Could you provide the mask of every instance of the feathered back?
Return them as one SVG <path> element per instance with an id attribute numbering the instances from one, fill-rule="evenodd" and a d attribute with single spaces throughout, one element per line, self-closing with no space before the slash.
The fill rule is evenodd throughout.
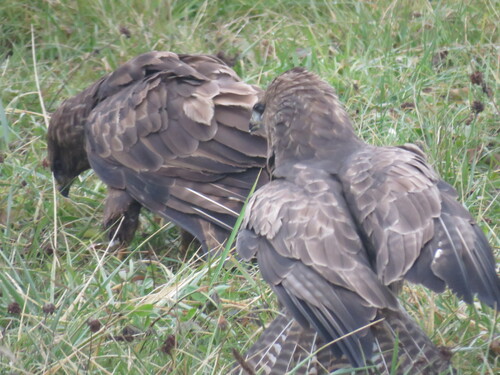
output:
<path id="1" fill-rule="evenodd" d="M 49 134 L 62 134 L 49 148 L 71 161 L 72 149 L 65 146 L 72 143 L 74 150 L 83 146 L 85 134 L 86 154 L 91 166 L 110 189 L 118 189 L 152 211 L 172 220 L 204 242 L 209 235 L 217 242 L 224 238 L 231 229 L 247 195 L 265 161 L 267 146 L 264 136 L 249 133 L 249 120 L 252 108 L 260 93 L 260 89 L 242 82 L 233 70 L 215 57 L 207 55 L 179 55 L 169 52 L 151 52 L 139 56 L 124 64 L 112 73 L 104 77 L 82 93 L 64 103 L 51 124 Z M 72 178 L 79 173 L 72 164 L 63 171 Z M 70 178 L 61 178 L 60 182 L 67 182 Z M 268 179 L 264 172 L 262 183 Z"/>

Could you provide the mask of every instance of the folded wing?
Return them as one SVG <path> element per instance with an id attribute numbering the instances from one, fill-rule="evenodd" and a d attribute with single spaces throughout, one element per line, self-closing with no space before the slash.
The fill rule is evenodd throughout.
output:
<path id="1" fill-rule="evenodd" d="M 367 147 L 350 158 L 349 163 L 340 173 L 346 198 L 356 222 L 360 227 L 379 278 L 387 285 L 406 279 L 416 283 L 420 283 L 437 292 L 442 292 L 446 285 L 466 302 L 472 303 L 475 293 L 484 302 L 492 307 L 500 305 L 500 282 L 497 276 L 492 251 L 484 235 L 469 213 L 457 200 L 457 194 L 451 186 L 440 179 L 426 161 L 423 155 L 415 146 L 406 145 L 402 148 L 392 147 Z"/>
<path id="2" fill-rule="evenodd" d="M 243 83 L 232 70 L 215 57 L 204 55 L 178 55 L 166 52 L 152 52 L 138 57 L 120 67 L 101 84 L 98 93 L 100 101 L 90 114 L 86 126 L 87 152 L 91 166 L 109 187 L 125 191 L 143 206 L 172 220 L 199 238 L 206 248 L 208 226 L 212 228 L 215 242 L 223 240 L 232 227 L 244 201 L 265 162 L 267 144 L 264 137 L 247 132 L 251 109 L 260 91 L 253 86 Z M 266 181 L 267 177 L 263 175 L 261 181 Z"/>

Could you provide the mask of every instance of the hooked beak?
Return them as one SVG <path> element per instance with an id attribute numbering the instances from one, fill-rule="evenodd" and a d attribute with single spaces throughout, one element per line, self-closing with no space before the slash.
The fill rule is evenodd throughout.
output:
<path id="1" fill-rule="evenodd" d="M 71 179 L 65 178 L 61 176 L 56 173 L 53 174 L 53 175 L 57 185 L 58 190 L 61 194 L 62 196 L 67 197 L 69 196 L 70 189 L 74 179 L 72 177 Z"/>
<path id="2" fill-rule="evenodd" d="M 254 133 L 260 129 L 261 129 L 262 125 L 262 114 L 255 111 L 253 111 L 252 114 L 250 121 L 249 131 L 250 133 Z"/>
<path id="3" fill-rule="evenodd" d="M 67 197 L 69 196 L 69 192 L 70 190 L 71 184 L 67 184 L 63 186 L 59 186 L 58 189 L 61 194 L 63 197 Z"/>

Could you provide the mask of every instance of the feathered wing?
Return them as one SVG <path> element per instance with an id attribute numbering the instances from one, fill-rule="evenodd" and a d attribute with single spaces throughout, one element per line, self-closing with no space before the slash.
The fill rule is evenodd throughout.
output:
<path id="1" fill-rule="evenodd" d="M 442 292 L 446 285 L 468 303 L 472 303 L 474 293 L 484 302 L 492 307 L 500 305 L 500 282 L 496 274 L 492 251 L 484 235 L 465 208 L 458 202 L 455 190 L 439 178 L 426 161 L 423 154 L 413 145 L 402 147 L 367 147 L 352 156 L 340 175 L 348 204 L 364 236 L 379 278 L 387 285 L 404 279 L 422 284 L 437 292 Z"/>
<path id="2" fill-rule="evenodd" d="M 378 331 L 370 326 L 379 324 L 376 320 L 389 318 L 389 313 L 401 314 L 401 308 L 389 288 L 381 282 L 371 268 L 368 257 L 343 197 L 341 184 L 323 171 L 311 168 L 307 165 L 296 165 L 293 174 L 295 181 L 283 180 L 274 181 L 260 189 L 252 198 L 247 209 L 242 229 L 238 235 L 237 246 L 240 255 L 247 259 L 256 256 L 263 277 L 270 285 L 288 311 L 302 326 L 314 328 L 326 342 L 338 341 L 330 346 L 334 354 L 340 357 L 345 356 L 353 366 L 363 366 L 371 360 L 375 341 L 396 343 L 399 332 Z M 425 350 L 416 346 L 400 356 L 410 356 L 408 363 L 413 364 L 422 359 L 421 352 L 435 353 L 429 358 L 423 357 L 425 366 L 447 366 L 447 362 L 440 357 L 437 350 L 421 331 L 416 341 L 422 342 Z"/>
<path id="3" fill-rule="evenodd" d="M 242 82 L 232 70 L 215 57 L 204 55 L 178 55 L 166 52 L 152 52 L 140 56 L 123 65 L 103 81 L 98 90 L 100 101 L 88 118 L 86 130 L 87 152 L 91 166 L 109 187 L 124 191 L 143 206 L 170 219 L 199 238 L 206 249 L 209 245 L 223 240 L 232 227 L 246 197 L 265 163 L 267 142 L 262 136 L 249 134 L 248 129 L 251 109 L 260 93 L 258 89 Z M 262 175 L 261 182 L 267 181 L 267 176 Z"/>

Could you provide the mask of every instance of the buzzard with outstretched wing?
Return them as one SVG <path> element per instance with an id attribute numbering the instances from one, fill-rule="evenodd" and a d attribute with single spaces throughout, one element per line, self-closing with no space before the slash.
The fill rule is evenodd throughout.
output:
<path id="1" fill-rule="evenodd" d="M 201 243 L 205 251 L 213 249 L 225 239 L 232 228 L 248 193 L 260 174 L 259 185 L 268 181 L 267 172 L 260 172 L 265 163 L 267 152 L 266 139 L 261 135 L 249 133 L 249 121 L 252 108 L 261 93 L 259 89 L 241 81 L 234 71 L 216 57 L 207 55 L 186 55 L 167 52 L 151 52 L 139 56 L 124 64 L 111 74 L 105 76 L 77 95 L 65 101 L 52 116 L 48 133 L 48 152 L 51 168 L 62 193 L 67 195 L 73 179 L 91 166 L 109 189 L 105 207 L 105 226 L 119 229 L 116 234 L 120 242 L 129 243 L 138 225 L 139 212 L 142 206 L 172 221 L 195 236 Z"/>
<path id="2" fill-rule="evenodd" d="M 260 119 L 267 132 L 270 151 L 269 165 L 274 180 L 256 192 L 249 202 L 237 242 L 238 253 L 245 259 L 256 257 L 261 273 L 292 317 L 306 329 L 314 329 L 329 346 L 337 358 L 347 358 L 352 366 L 361 367 L 374 364 L 378 373 L 394 373 L 393 356 L 397 364 L 397 374 L 437 374 L 451 370 L 448 353 L 437 348 L 405 312 L 395 296 L 404 280 L 422 284 L 439 293 L 447 287 L 470 304 L 474 295 L 491 307 L 500 306 L 500 286 L 491 249 L 484 235 L 465 208 L 458 203 L 455 190 L 438 177 L 419 149 L 411 145 L 399 147 L 377 147 L 366 144 L 356 136 L 349 119 L 332 88 L 315 75 L 297 67 L 275 79 L 266 92 L 262 101 L 255 106 L 253 120 Z M 270 368 L 263 373 L 273 373 L 272 362 L 268 361 Z"/>

